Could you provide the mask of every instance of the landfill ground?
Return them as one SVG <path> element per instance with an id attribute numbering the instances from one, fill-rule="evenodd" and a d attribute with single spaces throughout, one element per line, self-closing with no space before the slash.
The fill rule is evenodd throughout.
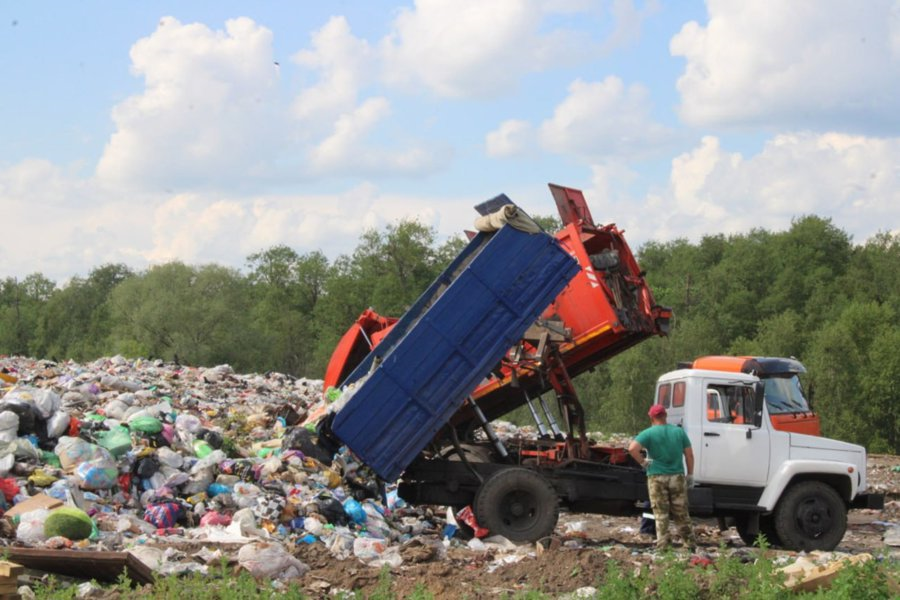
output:
<path id="1" fill-rule="evenodd" d="M 413 592 L 421 584 L 439 598 L 463 598 L 498 597 L 528 590 L 539 590 L 547 594 L 560 595 L 596 586 L 609 561 L 615 561 L 623 571 L 629 572 L 644 566 L 651 567 L 662 558 L 654 550 L 652 536 L 639 533 L 639 521 L 634 518 L 564 513 L 549 548 L 539 552 L 536 546 L 522 546 L 515 550 L 493 549 L 475 552 L 467 547 L 451 547 L 441 559 L 426 545 L 412 544 L 400 552 L 407 559 L 400 567 L 391 569 L 393 588 L 398 598 Z M 834 553 L 890 555 L 900 559 L 900 548 L 884 544 L 885 531 L 900 524 L 900 473 L 892 473 L 892 499 L 884 511 L 851 510 L 847 534 Z M 368 567 L 356 561 L 339 561 L 312 548 L 301 549 L 301 558 L 312 568 L 302 582 L 306 589 L 333 593 L 337 590 L 359 589 L 370 592 L 377 588 L 380 569 Z M 722 545 L 726 554 L 749 555 L 748 550 L 733 528 L 720 533 L 715 520 L 695 520 L 695 528 L 705 555 L 714 558 L 720 555 Z M 890 467 L 900 465 L 900 456 L 875 456 L 869 465 Z M 796 558 L 798 553 L 771 548 L 768 554 L 787 563 Z"/>
<path id="2" fill-rule="evenodd" d="M 132 579 L 150 581 L 153 575 L 215 574 L 223 567 L 298 585 L 313 598 L 353 591 L 370 594 L 388 569 L 396 598 L 426 588 L 435 598 L 496 597 L 532 589 L 557 596 L 596 585 L 612 560 L 625 572 L 660 563 L 651 536 L 639 533 L 639 519 L 562 512 L 555 534 L 542 544 L 515 544 L 496 538 L 445 537 L 445 507 L 412 507 L 390 493 L 386 507 L 373 493 L 372 477 L 346 450 L 334 456 L 317 453 L 304 426 L 327 410 L 320 382 L 273 373 L 241 375 L 226 365 L 198 369 L 170 363 L 113 357 L 82 364 L 0 356 L 0 503 L 7 512 L 0 522 L 0 545 L 6 555 L 30 568 L 20 583 L 33 586 L 48 572 L 73 583 L 118 573 L 127 561 Z M 812 557 L 821 564 L 844 554 L 900 555 L 900 456 L 869 455 L 869 487 L 886 495 L 884 511 L 850 511 L 848 532 L 835 552 Z M 750 555 L 733 528 L 720 533 L 714 520 L 694 520 L 703 555 Z M 528 435 L 529 429 L 498 422 L 500 435 Z M 795 561 L 799 554 L 775 549 L 769 552 L 782 565 Z M 607 444 L 626 444 L 625 436 L 603 436 Z M 78 561 L 87 556 L 104 558 L 84 567 Z"/>

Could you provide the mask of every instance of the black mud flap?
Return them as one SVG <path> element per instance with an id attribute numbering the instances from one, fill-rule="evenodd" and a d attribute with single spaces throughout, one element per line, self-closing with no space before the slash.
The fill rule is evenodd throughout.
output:
<path id="1" fill-rule="evenodd" d="M 884 507 L 884 495 L 879 493 L 864 493 L 856 496 L 850 504 L 850 508 L 855 509 L 869 509 L 882 510 Z"/>
<path id="2" fill-rule="evenodd" d="M 712 488 L 702 487 L 695 487 L 688 490 L 688 501 L 690 513 L 696 515 L 708 515 L 713 513 L 714 506 L 713 503 L 713 493 Z"/>

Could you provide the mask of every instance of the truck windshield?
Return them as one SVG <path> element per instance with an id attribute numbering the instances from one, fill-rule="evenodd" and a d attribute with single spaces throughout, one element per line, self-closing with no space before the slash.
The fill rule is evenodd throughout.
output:
<path id="1" fill-rule="evenodd" d="M 796 374 L 791 376 L 765 378 L 765 398 L 770 414 L 779 414 L 805 412 L 810 412 L 811 410 L 802 390 L 799 378 Z"/>

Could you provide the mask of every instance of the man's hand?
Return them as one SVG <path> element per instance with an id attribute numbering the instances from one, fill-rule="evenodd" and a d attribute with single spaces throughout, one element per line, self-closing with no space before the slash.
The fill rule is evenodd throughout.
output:
<path id="1" fill-rule="evenodd" d="M 695 483 L 693 474 L 688 474 L 686 477 L 686 487 L 689 489 L 695 487 Z"/>

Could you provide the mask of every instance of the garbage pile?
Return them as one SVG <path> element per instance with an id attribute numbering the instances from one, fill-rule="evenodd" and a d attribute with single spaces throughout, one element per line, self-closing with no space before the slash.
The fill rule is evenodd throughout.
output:
<path id="1" fill-rule="evenodd" d="M 443 520 L 405 506 L 394 490 L 382 484 L 344 448 L 332 455 L 315 444 L 314 418 L 326 411 L 321 382 L 277 373 L 239 375 L 226 364 L 207 369 L 115 356 L 87 364 L 50 362 L 21 358 L 0 358 L 0 509 L 6 512 L 0 531 L 0 543 L 50 549 L 76 548 L 132 551 L 151 567 L 164 573 L 200 570 L 222 557 L 208 550 L 200 559 L 171 550 L 181 543 L 207 543 L 223 549 L 233 543 L 238 562 L 254 574 L 286 579 L 301 576 L 308 568 L 289 551 L 298 544 L 321 544 L 340 560 L 354 556 L 373 566 L 401 564 L 399 545 L 424 532 L 441 533 Z"/>

